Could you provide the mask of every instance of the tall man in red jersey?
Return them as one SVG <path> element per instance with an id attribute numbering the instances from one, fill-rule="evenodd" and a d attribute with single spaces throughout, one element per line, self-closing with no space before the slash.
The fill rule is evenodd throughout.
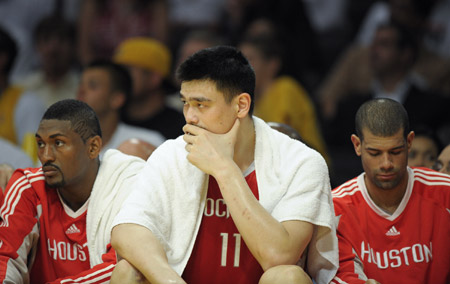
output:
<path id="1" fill-rule="evenodd" d="M 114 185 L 123 182 L 145 163 L 140 159 L 124 155 L 114 149 L 106 153 L 100 164 L 98 156 L 102 145 L 100 125 L 95 112 L 85 103 L 75 100 L 64 100 L 54 104 L 47 109 L 39 125 L 36 135 L 38 154 L 42 167 L 19 169 L 14 172 L 8 183 L 0 211 L 1 216 L 0 229 L 0 283 L 108 283 L 116 261 L 114 250 L 107 251 L 109 240 L 109 233 L 105 236 L 103 227 L 108 227 L 108 221 L 117 209 L 116 197 L 122 198 Z M 119 167 L 126 164 L 126 170 Z"/>
<path id="2" fill-rule="evenodd" d="M 168 140 L 156 149 L 132 185 L 134 189 L 115 219 L 111 239 L 113 247 L 124 260 L 120 261 L 111 279 L 111 283 L 131 283 L 127 276 L 135 280 L 134 275 L 141 273 L 142 278 L 151 283 L 246 283 L 312 283 L 311 277 L 319 284 L 330 282 L 337 268 L 337 240 L 334 228 L 334 216 L 327 167 L 320 154 L 302 143 L 274 130 L 259 118 L 252 116 L 255 76 L 252 68 L 241 52 L 232 47 L 219 46 L 199 51 L 182 63 L 178 70 L 178 76 L 181 80 L 181 99 L 184 104 L 184 115 L 187 124 L 182 128 L 185 134 L 174 140 Z"/>
<path id="3" fill-rule="evenodd" d="M 356 154 L 361 157 L 364 173 L 333 190 L 333 199 L 338 222 L 337 233 L 339 241 L 339 253 L 340 267 L 335 278 L 331 283 L 339 284 L 350 283 L 418 283 L 450 283 L 450 176 L 424 168 L 411 168 L 407 166 L 408 152 L 414 137 L 414 132 L 410 131 L 407 113 L 401 104 L 389 99 L 374 99 L 363 104 L 356 113 L 356 135 L 351 136 Z"/>

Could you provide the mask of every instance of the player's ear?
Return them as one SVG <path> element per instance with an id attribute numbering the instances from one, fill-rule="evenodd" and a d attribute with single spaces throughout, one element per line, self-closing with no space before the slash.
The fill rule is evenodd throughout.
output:
<path id="1" fill-rule="evenodd" d="M 361 156 L 361 140 L 357 135 L 353 134 L 351 136 L 351 140 L 354 147 L 355 153 L 359 156 Z"/>
<path id="2" fill-rule="evenodd" d="M 88 139 L 88 141 L 86 142 L 88 146 L 88 155 L 90 159 L 95 159 L 100 153 L 102 146 L 102 139 L 100 136 L 96 135 Z"/>
<path id="3" fill-rule="evenodd" d="M 250 109 L 251 99 L 250 95 L 247 93 L 241 93 L 233 99 L 233 103 L 235 108 L 236 114 L 238 118 L 244 118 L 248 113 Z"/>
<path id="4" fill-rule="evenodd" d="M 412 130 L 407 136 L 406 138 L 408 153 L 411 148 L 412 143 L 415 136 L 415 134 Z"/>

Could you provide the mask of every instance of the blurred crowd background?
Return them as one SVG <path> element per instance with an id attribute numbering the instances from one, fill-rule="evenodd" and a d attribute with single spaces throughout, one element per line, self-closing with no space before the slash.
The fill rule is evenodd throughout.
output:
<path id="1" fill-rule="evenodd" d="M 353 151 L 350 136 L 354 131 L 354 114 L 361 103 L 371 97 L 390 97 L 403 103 L 409 114 L 413 130 L 432 136 L 437 150 L 431 160 L 435 159 L 444 146 L 450 143 L 450 0 L 180 0 L 0 0 L 0 136 L 28 153 L 32 138 L 26 136 L 39 122 L 39 118 L 47 106 L 61 99 L 86 97 L 80 83 L 85 68 L 94 61 L 109 60 L 125 66 L 133 79 L 133 92 L 126 103 L 121 103 L 121 119 L 128 124 L 160 132 L 166 140 L 181 134 L 181 127 L 184 123 L 178 92 L 179 84 L 175 77 L 176 67 L 187 57 L 200 49 L 220 44 L 232 45 L 240 48 L 250 61 L 256 72 L 255 114 L 267 121 L 285 123 L 297 131 L 304 142 L 319 151 L 328 162 L 333 186 L 337 185 L 362 172 L 360 162 Z M 31 123 L 23 127 L 26 116 Z M 15 123 L 7 123 L 8 115 Z"/>

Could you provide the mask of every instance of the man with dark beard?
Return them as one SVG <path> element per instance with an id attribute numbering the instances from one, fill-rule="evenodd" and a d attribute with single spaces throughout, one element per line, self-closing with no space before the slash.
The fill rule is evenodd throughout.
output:
<path id="1" fill-rule="evenodd" d="M 125 182 L 139 170 L 144 161 L 138 158 L 125 155 L 116 150 L 106 152 L 101 162 L 98 157 L 102 144 L 100 124 L 94 111 L 84 102 L 69 99 L 60 101 L 49 107 L 42 118 L 35 136 L 38 148 L 38 156 L 43 167 L 20 169 L 15 171 L 8 183 L 0 211 L 0 283 L 107 283 L 116 262 L 114 250 L 109 246 L 109 229 L 104 232 L 124 197 L 128 193 L 117 191 L 115 186 Z"/>
<path id="2" fill-rule="evenodd" d="M 361 105 L 357 112 L 355 121 L 356 131 L 351 137 L 355 152 L 361 159 L 364 173 L 333 190 L 333 198 L 337 220 L 337 234 L 339 242 L 339 256 L 340 266 L 337 274 L 332 283 L 450 283 L 450 244 L 447 239 L 450 234 L 450 177 L 426 168 L 411 168 L 407 166 L 409 152 L 415 133 L 409 129 L 408 115 L 402 104 L 390 99 L 373 99 Z"/>

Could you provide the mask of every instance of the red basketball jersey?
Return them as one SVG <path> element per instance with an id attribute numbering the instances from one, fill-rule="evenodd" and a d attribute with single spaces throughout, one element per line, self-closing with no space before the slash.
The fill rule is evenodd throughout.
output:
<path id="1" fill-rule="evenodd" d="M 258 282 L 263 273 L 262 268 L 250 252 L 235 225 L 225 203 L 216 180 L 210 175 L 205 209 L 195 244 L 187 265 L 182 276 L 187 283 L 204 284 L 208 284 L 233 283 L 237 284 L 242 283 L 249 284 Z M 259 198 L 255 170 L 245 177 L 250 188 L 257 199 Z"/>
<path id="2" fill-rule="evenodd" d="M 363 174 L 333 190 L 333 198 L 336 215 L 339 221 L 337 231 L 339 242 L 339 249 L 340 267 L 336 277 L 332 283 L 365 283 L 365 278 L 374 279 L 382 283 L 415 283 L 419 284 L 430 283 L 450 284 L 450 176 L 421 168 L 408 169 L 409 177 L 408 186 L 404 197 L 396 211 L 391 216 L 379 208 L 370 198 L 365 186 Z"/>
<path id="3" fill-rule="evenodd" d="M 8 185 L 0 211 L 1 215 L 0 232 L 0 283 L 7 279 L 26 279 L 29 274 L 30 283 L 46 283 L 69 276 L 80 276 L 65 279 L 64 283 L 103 283 L 109 280 L 112 271 L 114 267 L 115 258 L 109 259 L 110 263 L 106 263 L 91 269 L 89 259 L 86 234 L 86 225 L 87 203 L 81 208 L 74 212 L 62 202 L 56 190 L 45 186 L 45 182 L 42 169 L 34 169 L 18 170 L 13 175 Z"/>

